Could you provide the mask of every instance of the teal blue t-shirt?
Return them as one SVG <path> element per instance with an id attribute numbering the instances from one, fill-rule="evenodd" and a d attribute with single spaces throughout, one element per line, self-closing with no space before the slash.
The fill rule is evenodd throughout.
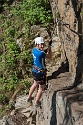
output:
<path id="1" fill-rule="evenodd" d="M 45 62 L 44 64 L 45 61 L 46 53 L 43 51 L 36 48 L 33 48 L 32 52 L 33 58 L 33 65 L 39 68 L 40 69 L 45 69 Z M 39 72 L 33 68 L 32 67 L 32 71 L 37 72 Z"/>

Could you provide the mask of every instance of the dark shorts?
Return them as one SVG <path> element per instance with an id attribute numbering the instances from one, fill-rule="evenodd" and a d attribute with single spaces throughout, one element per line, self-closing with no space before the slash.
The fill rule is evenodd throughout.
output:
<path id="1" fill-rule="evenodd" d="M 34 78 L 34 80 L 39 82 L 40 85 L 46 84 L 46 73 L 45 72 L 41 73 L 42 72 L 36 73 L 37 72 L 32 72 L 32 74 Z"/>

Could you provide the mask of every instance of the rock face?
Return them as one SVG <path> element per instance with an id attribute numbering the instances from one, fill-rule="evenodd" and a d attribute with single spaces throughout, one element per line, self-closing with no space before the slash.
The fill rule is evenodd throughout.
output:
<path id="1" fill-rule="evenodd" d="M 68 60 L 69 66 L 69 70 L 72 74 L 72 84 L 79 84 L 80 80 L 82 80 L 83 64 L 82 66 L 83 62 L 83 42 L 82 44 L 83 38 L 83 30 L 82 32 L 83 26 L 83 15 L 81 13 L 83 9 L 83 1 L 81 0 L 75 1 L 69 0 L 61 1 L 63 0 L 58 0 L 57 3 L 58 12 L 60 13 L 61 25 L 61 29 L 60 34 L 62 45 L 62 60 L 64 61 L 66 59 Z"/>
<path id="2" fill-rule="evenodd" d="M 36 124 L 39 125 L 40 123 L 40 125 L 44 124 L 42 125 L 48 125 L 46 124 L 51 125 L 83 125 L 83 91 L 82 93 L 83 89 L 83 85 L 81 86 L 80 84 L 78 87 L 74 88 L 69 87 L 72 82 L 72 78 L 70 73 L 68 72 L 64 72 L 66 73 L 60 73 L 57 77 L 57 78 L 51 80 L 50 79 L 48 84 L 49 88 L 48 86 L 49 89 L 45 91 L 45 93 L 43 94 L 41 102 L 42 102 L 42 108 L 38 109 L 37 110 L 37 114 L 36 119 L 38 119 L 38 121 L 36 121 Z M 42 114 L 43 118 L 42 120 L 41 116 Z"/>
<path id="3" fill-rule="evenodd" d="M 67 89 L 66 91 L 58 92 L 56 96 L 57 97 L 56 100 L 57 104 L 56 102 L 56 110 L 57 116 L 56 114 L 57 120 L 57 125 L 82 125 L 83 123 L 83 111 L 82 113 L 83 109 L 83 102 L 82 104 L 83 99 L 83 95 L 82 90 L 78 89 L 74 90 L 76 89 L 72 90 L 69 91 Z"/>

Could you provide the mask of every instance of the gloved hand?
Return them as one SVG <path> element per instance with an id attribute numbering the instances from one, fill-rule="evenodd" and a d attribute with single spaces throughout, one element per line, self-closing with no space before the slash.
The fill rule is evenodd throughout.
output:
<path id="1" fill-rule="evenodd" d="M 50 47 L 52 44 L 52 40 L 50 40 L 49 45 Z"/>

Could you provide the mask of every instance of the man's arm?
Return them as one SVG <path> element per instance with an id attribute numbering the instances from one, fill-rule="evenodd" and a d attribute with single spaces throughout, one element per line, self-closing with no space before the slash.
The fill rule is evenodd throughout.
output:
<path id="1" fill-rule="evenodd" d="M 48 48 L 43 51 L 46 53 L 46 58 L 49 58 L 49 60 L 52 56 L 52 49 L 51 51 L 52 39 L 49 43 Z"/>
<path id="2" fill-rule="evenodd" d="M 43 51 L 46 53 L 46 58 L 50 59 L 52 57 L 52 53 L 51 46 L 47 46 L 49 47 Z"/>
<path id="3" fill-rule="evenodd" d="M 52 56 L 51 46 L 48 46 L 46 56 L 46 58 L 50 59 Z"/>

